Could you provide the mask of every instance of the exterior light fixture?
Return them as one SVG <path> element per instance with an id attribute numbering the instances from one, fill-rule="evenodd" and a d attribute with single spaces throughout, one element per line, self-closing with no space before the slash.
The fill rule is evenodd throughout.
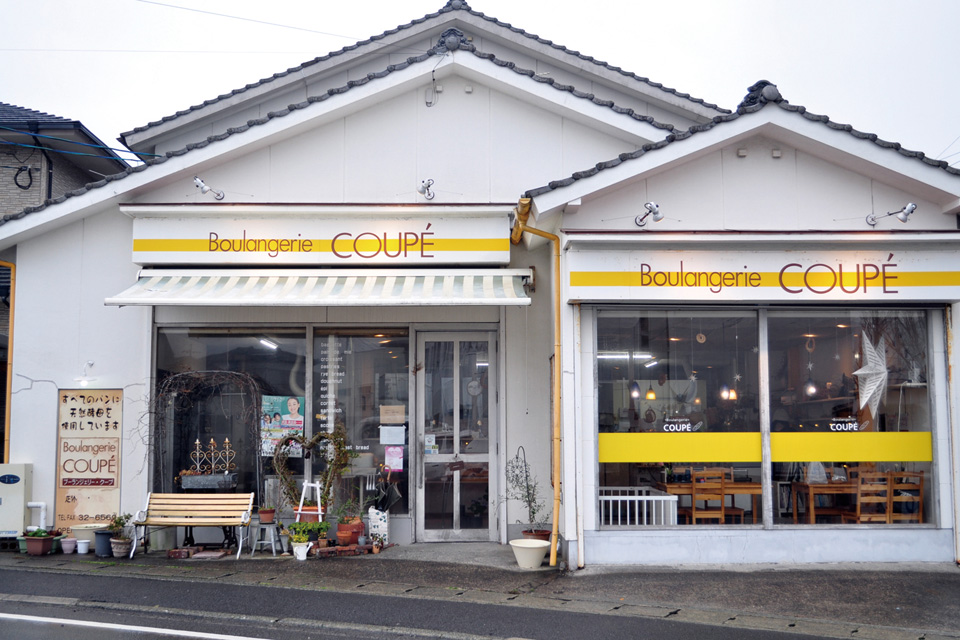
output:
<path id="1" fill-rule="evenodd" d="M 205 195 L 208 193 L 213 193 L 216 200 L 223 200 L 225 196 L 224 192 L 217 190 L 213 189 L 205 184 L 203 180 L 197 176 L 194 176 L 194 182 L 196 187 L 200 189 L 201 194 Z"/>
<path id="2" fill-rule="evenodd" d="M 879 218 L 894 216 L 903 223 L 907 222 L 911 214 L 916 210 L 917 206 L 914 202 L 909 202 L 900 210 L 883 214 Z M 872 227 L 875 227 L 878 221 L 878 215 L 872 213 L 866 216 L 866 223 Z"/>
<path id="3" fill-rule="evenodd" d="M 87 387 L 89 383 L 95 381 L 96 379 L 87 375 L 88 368 L 94 366 L 94 361 L 90 360 L 86 361 L 82 368 L 81 376 L 74 379 L 82 387 Z"/>
<path id="4" fill-rule="evenodd" d="M 645 212 L 635 218 L 635 223 L 637 226 L 644 227 L 647 223 L 647 218 L 652 215 L 654 223 L 662 220 L 664 216 L 660 211 L 659 205 L 656 203 L 651 201 L 644 204 Z"/>
<path id="5" fill-rule="evenodd" d="M 425 199 L 430 200 L 434 199 L 435 195 L 431 188 L 434 183 L 434 179 L 427 179 L 422 181 L 417 188 L 417 192 L 424 196 Z"/>

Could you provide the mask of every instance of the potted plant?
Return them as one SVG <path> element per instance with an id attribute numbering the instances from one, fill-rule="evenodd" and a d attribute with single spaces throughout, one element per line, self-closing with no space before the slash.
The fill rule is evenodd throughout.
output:
<path id="1" fill-rule="evenodd" d="M 293 549 L 294 555 L 297 560 L 306 560 L 308 551 L 311 545 L 311 544 L 308 540 L 308 535 L 306 532 L 296 531 L 291 531 L 290 535 L 291 545 Z"/>
<path id="2" fill-rule="evenodd" d="M 306 521 L 292 522 L 288 527 L 292 543 L 294 540 L 294 536 L 300 534 L 304 534 L 304 541 L 317 542 L 317 546 L 326 546 L 326 537 L 330 527 L 330 523 L 325 521 L 321 522 Z"/>
<path id="3" fill-rule="evenodd" d="M 529 528 L 522 531 L 522 535 L 526 538 L 541 540 L 549 540 L 551 532 L 546 526 L 546 521 L 549 514 L 545 500 L 541 497 L 538 481 L 525 457 L 525 449 L 521 446 L 514 457 L 506 464 L 505 472 L 507 491 L 506 495 L 507 499 L 518 500 L 524 504 L 527 512 L 527 521 Z"/>
<path id="4" fill-rule="evenodd" d="M 110 522 L 106 530 L 110 532 L 110 542 L 113 558 L 129 557 L 133 542 L 132 538 L 127 534 L 126 529 L 127 524 L 132 517 L 132 514 L 117 514 Z"/>
<path id="5" fill-rule="evenodd" d="M 370 542 L 372 546 L 372 553 L 376 554 L 380 553 L 383 547 L 383 537 L 378 533 L 372 533 L 370 536 Z"/>
<path id="6" fill-rule="evenodd" d="M 267 505 L 258 509 L 258 516 L 260 524 L 270 524 L 274 522 L 276 510 L 276 507 L 272 505 Z"/>
<path id="7" fill-rule="evenodd" d="M 340 502 L 336 509 L 337 529 L 337 534 L 338 542 L 342 545 L 357 544 L 359 537 L 364 531 L 364 526 L 361 515 L 362 509 L 358 501 L 352 498 L 348 498 Z"/>
<path id="8" fill-rule="evenodd" d="M 53 548 L 53 536 L 45 529 L 40 528 L 24 533 L 26 545 L 26 552 L 30 555 L 45 555 L 51 553 Z"/>

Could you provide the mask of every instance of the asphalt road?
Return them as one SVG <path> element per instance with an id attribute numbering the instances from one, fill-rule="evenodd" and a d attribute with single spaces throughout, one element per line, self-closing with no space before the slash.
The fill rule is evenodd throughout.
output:
<path id="1" fill-rule="evenodd" d="M 118 577 L 40 573 L 0 570 L 0 589 L 6 597 L 0 601 L 0 612 L 106 623 L 148 626 L 258 638 L 299 639 L 355 638 L 361 639 L 438 638 L 469 640 L 484 638 L 522 638 L 552 640 L 566 638 L 697 639 L 740 640 L 790 638 L 800 640 L 819 636 L 694 624 L 687 622 L 425 599 L 279 588 Z M 68 637 L 81 640 L 85 638 L 182 637 L 145 635 L 140 632 L 124 632 L 104 627 L 69 627 L 3 620 L 0 637 L 33 638 Z"/>

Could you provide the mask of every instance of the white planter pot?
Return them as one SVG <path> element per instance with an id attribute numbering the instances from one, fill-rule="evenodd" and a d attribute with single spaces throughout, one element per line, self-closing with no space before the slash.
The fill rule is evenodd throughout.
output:
<path id="1" fill-rule="evenodd" d="M 312 544 L 313 543 L 308 542 L 306 543 L 294 543 L 292 544 L 294 555 L 297 560 L 306 560 L 308 551 Z"/>
<path id="2" fill-rule="evenodd" d="M 536 569 L 540 567 L 547 551 L 551 543 L 547 541 L 528 539 L 518 539 L 516 540 L 511 540 L 510 543 L 519 566 L 525 569 Z"/>

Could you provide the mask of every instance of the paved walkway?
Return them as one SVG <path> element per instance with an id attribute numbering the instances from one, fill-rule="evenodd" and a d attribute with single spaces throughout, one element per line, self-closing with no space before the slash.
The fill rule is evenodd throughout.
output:
<path id="1" fill-rule="evenodd" d="M 291 557 L 271 557 L 270 552 L 211 560 L 170 560 L 161 551 L 138 555 L 132 560 L 99 559 L 93 555 L 57 555 L 34 557 L 11 552 L 0 553 L 0 569 L 115 575 L 161 580 L 216 581 L 238 584 L 326 590 L 542 608 L 622 616 L 666 618 L 707 624 L 811 634 L 827 638 L 861 638 L 887 640 L 960 638 L 960 569 L 953 565 L 865 565 L 693 567 L 622 567 L 594 566 L 572 572 L 546 567 L 528 572 L 517 567 L 509 546 L 490 543 L 446 543 L 394 546 L 374 555 L 296 561 Z M 16 592 L 11 585 L 0 586 L 0 599 Z"/>

